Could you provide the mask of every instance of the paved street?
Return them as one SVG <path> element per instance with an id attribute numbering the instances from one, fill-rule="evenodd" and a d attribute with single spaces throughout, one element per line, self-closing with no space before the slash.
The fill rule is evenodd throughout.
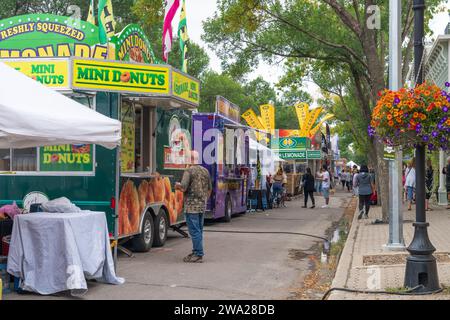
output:
<path id="1" fill-rule="evenodd" d="M 181 259 L 191 250 L 191 241 L 171 232 L 170 237 L 163 248 L 153 248 L 150 252 L 136 255 L 132 258 L 121 255 L 119 259 L 118 274 L 126 279 L 126 284 L 119 286 L 114 286 L 90 282 L 88 291 L 83 299 L 285 299 L 290 297 L 293 290 L 302 286 L 302 280 L 308 274 L 309 266 L 307 255 L 313 253 L 313 247 L 322 241 L 318 239 L 304 236 L 280 234 L 245 234 L 223 233 L 205 233 L 205 244 L 206 256 L 203 264 L 184 264 Z M 207 225 L 204 229 L 256 231 L 282 231 L 306 233 L 323 237 L 333 223 L 339 220 L 350 198 L 347 193 L 338 193 L 332 199 L 330 209 L 320 209 L 324 199 L 317 197 L 317 209 L 302 209 L 303 198 L 286 203 L 288 207 L 264 212 L 250 213 L 234 217 L 231 223 L 215 223 Z M 56 299 L 69 297 L 68 295 L 45 297 L 32 294 L 23 295 L 9 294 L 4 299 Z"/>

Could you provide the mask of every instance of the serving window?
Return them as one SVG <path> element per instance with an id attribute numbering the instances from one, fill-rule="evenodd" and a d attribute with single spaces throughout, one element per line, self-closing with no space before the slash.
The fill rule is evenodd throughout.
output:
<path id="1" fill-rule="evenodd" d="M 56 174 L 79 175 L 90 175 L 94 174 L 95 161 L 94 159 L 95 149 L 93 145 L 84 145 L 68 145 L 48 146 L 35 148 L 15 149 L 0 149 L 0 174 L 8 174 L 12 172 L 16 174 L 31 175 L 52 175 Z M 72 95 L 71 98 L 88 107 L 94 108 L 96 99 L 92 96 L 80 95 Z"/>
<path id="2" fill-rule="evenodd" d="M 155 124 L 155 107 L 142 104 L 140 98 L 122 98 L 121 105 L 122 138 L 121 149 L 121 173 L 134 173 L 153 172 L 155 168 L 155 138 L 154 134 Z"/>

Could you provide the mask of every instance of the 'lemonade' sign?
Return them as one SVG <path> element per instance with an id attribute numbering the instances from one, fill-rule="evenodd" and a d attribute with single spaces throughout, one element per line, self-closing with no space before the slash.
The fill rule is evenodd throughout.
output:
<path id="1" fill-rule="evenodd" d="M 5 61 L 6 64 L 15 69 L 41 83 L 49 87 L 60 89 L 69 89 L 69 65 L 68 60 L 47 59 L 31 60 L 24 59 L 19 61 Z"/>
<path id="2" fill-rule="evenodd" d="M 107 46 L 98 44 L 98 27 L 94 25 L 84 21 L 67 17 L 48 14 L 29 14 L 0 20 L 0 58 L 35 58 L 66 57 L 74 56 L 87 58 L 106 59 L 108 51 Z"/>
<path id="3" fill-rule="evenodd" d="M 73 70 L 72 87 L 79 89 L 89 89 L 124 92 L 152 93 L 166 95 L 170 94 L 169 77 L 170 67 L 139 64 L 132 64 L 119 62 L 101 61 L 74 59 L 72 66 Z"/>
<path id="4" fill-rule="evenodd" d="M 197 107 L 199 104 L 199 89 L 200 85 L 198 81 L 190 78 L 178 72 L 174 71 L 172 73 L 172 85 L 173 95 L 196 105 Z"/>

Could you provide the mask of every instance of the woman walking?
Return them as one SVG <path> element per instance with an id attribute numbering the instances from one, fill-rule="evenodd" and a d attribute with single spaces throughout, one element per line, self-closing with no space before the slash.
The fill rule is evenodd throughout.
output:
<path id="1" fill-rule="evenodd" d="M 346 182 L 346 176 L 347 174 L 345 170 L 346 169 L 342 169 L 341 175 L 340 178 L 342 186 L 342 190 L 346 189 L 345 188 Z"/>
<path id="2" fill-rule="evenodd" d="M 319 168 L 315 175 L 315 186 L 316 192 L 318 192 L 320 196 L 322 192 L 322 168 Z"/>
<path id="3" fill-rule="evenodd" d="M 426 191 L 426 206 L 425 210 L 428 211 L 432 211 L 432 210 L 429 206 L 429 199 L 430 199 L 433 192 L 433 184 L 434 186 L 433 180 L 433 176 L 434 172 L 432 166 L 431 160 L 429 158 L 427 161 L 427 165 L 425 181 Z"/>
<path id="4" fill-rule="evenodd" d="M 351 169 L 348 169 L 346 173 L 346 184 L 348 192 L 350 192 L 352 189 L 352 185 L 353 183 L 352 178 Z"/>
<path id="5" fill-rule="evenodd" d="M 412 204 L 414 197 L 414 193 L 416 185 L 416 175 L 414 165 L 414 160 L 412 160 L 412 161 L 408 163 L 408 166 L 405 172 L 405 187 L 407 195 L 408 207 L 408 211 L 412 211 Z"/>
<path id="6" fill-rule="evenodd" d="M 358 219 L 360 219 L 364 216 L 367 220 L 370 207 L 370 198 L 375 189 L 374 184 L 373 177 L 369 174 L 367 165 L 362 165 L 359 173 L 356 178 L 356 185 L 358 189 L 359 201 L 359 212 Z"/>
<path id="7" fill-rule="evenodd" d="M 306 174 L 304 175 L 302 179 L 302 183 L 304 191 L 304 206 L 301 208 L 307 208 L 308 195 L 311 199 L 312 204 L 311 208 L 315 208 L 314 189 L 315 191 L 315 180 L 310 168 L 306 168 Z"/>

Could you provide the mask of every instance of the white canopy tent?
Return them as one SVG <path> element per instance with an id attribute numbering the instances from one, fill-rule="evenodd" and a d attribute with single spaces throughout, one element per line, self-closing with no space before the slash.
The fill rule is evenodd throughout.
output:
<path id="1" fill-rule="evenodd" d="M 250 138 L 249 150 L 250 149 L 250 163 L 256 163 L 257 159 L 257 155 L 256 151 L 259 151 L 261 166 L 261 174 L 263 175 L 274 174 L 275 170 L 275 162 L 284 162 L 285 160 L 279 157 L 273 150 L 254 140 Z"/>
<path id="2" fill-rule="evenodd" d="M 350 161 L 345 165 L 348 167 L 353 167 L 355 164 L 358 169 L 361 167 L 355 163 L 356 162 Z"/>
<path id="3" fill-rule="evenodd" d="M 97 144 L 112 149 L 120 144 L 121 136 L 121 125 L 120 121 L 109 118 L 45 86 L 8 66 L 0 61 L 0 148 L 25 148 L 51 145 L 74 144 Z"/>

